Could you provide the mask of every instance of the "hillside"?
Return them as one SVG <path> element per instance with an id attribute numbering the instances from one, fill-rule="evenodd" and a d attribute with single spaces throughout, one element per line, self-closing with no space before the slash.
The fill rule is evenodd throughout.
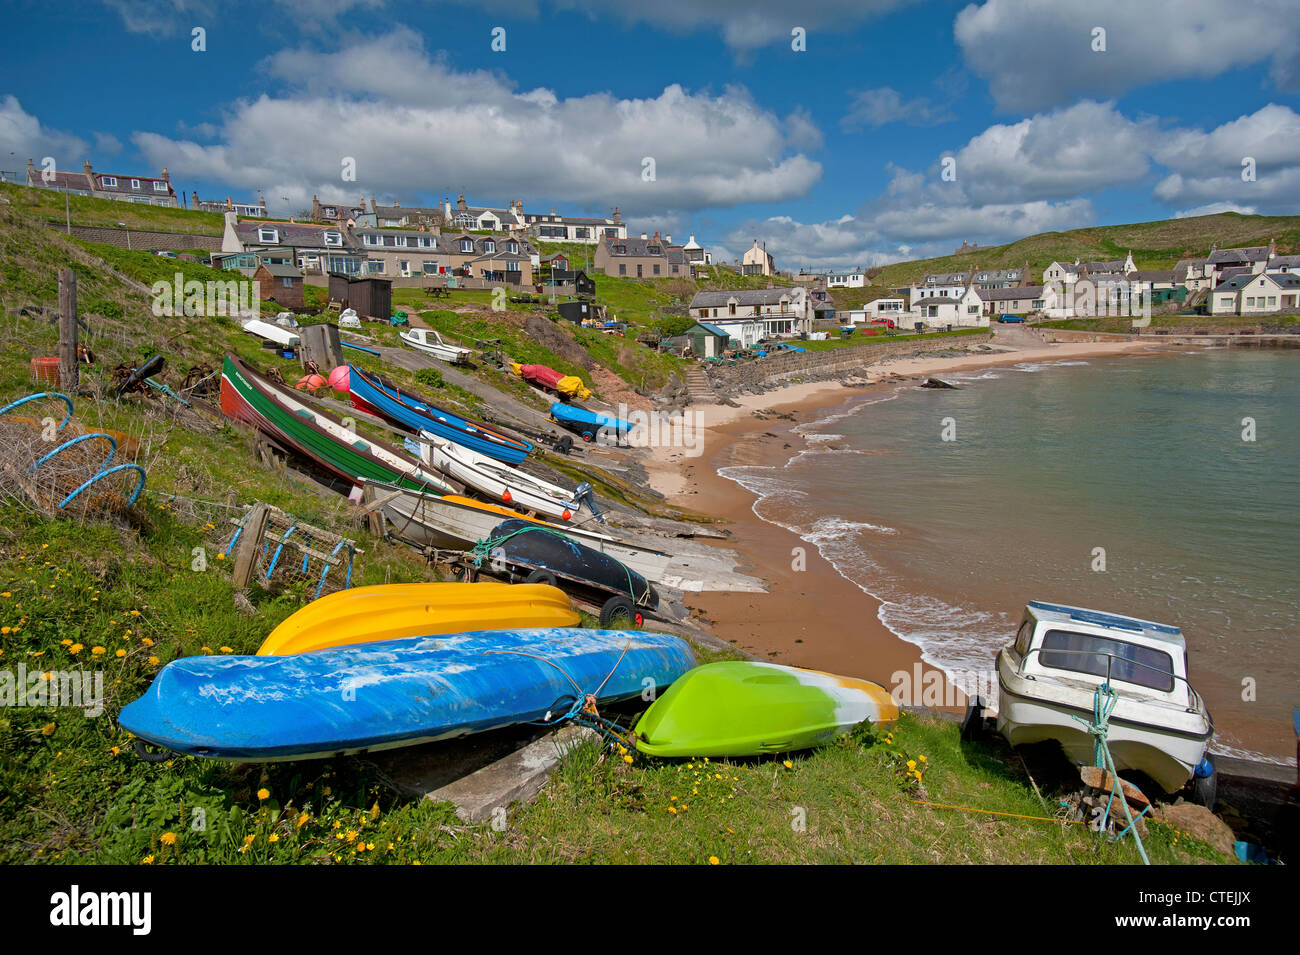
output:
<path id="1" fill-rule="evenodd" d="M 1215 244 L 1218 248 L 1267 245 L 1271 238 L 1276 241 L 1279 254 L 1296 252 L 1300 247 L 1300 216 L 1264 216 L 1224 213 L 1204 216 L 1036 234 L 1004 245 L 982 248 L 968 253 L 896 263 L 882 267 L 872 284 L 885 288 L 906 286 L 930 272 L 955 272 L 978 268 L 1009 268 L 1029 263 L 1031 275 L 1039 277 L 1052 261 L 1123 259 L 1130 250 L 1139 269 L 1171 269 L 1180 258 L 1205 256 Z"/>

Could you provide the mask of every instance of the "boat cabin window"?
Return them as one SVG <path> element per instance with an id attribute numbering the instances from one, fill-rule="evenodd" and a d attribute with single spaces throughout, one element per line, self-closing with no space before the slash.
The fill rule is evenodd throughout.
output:
<path id="1" fill-rule="evenodd" d="M 1016 639 L 1015 644 L 1015 651 L 1019 656 L 1024 657 L 1029 651 L 1034 630 L 1034 622 L 1028 619 L 1023 622 Z"/>
<path id="2" fill-rule="evenodd" d="M 1174 689 L 1173 662 L 1169 654 L 1157 649 L 1091 634 L 1051 629 L 1043 639 L 1039 659 L 1043 666 L 1093 675 L 1145 687 L 1163 692 L 1170 692 Z"/>

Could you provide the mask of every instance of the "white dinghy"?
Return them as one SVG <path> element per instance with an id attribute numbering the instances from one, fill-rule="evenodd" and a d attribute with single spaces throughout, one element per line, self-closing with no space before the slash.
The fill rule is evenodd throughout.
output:
<path id="1" fill-rule="evenodd" d="M 583 501 L 575 491 L 570 491 L 426 431 L 420 433 L 420 456 L 425 463 L 477 492 L 494 503 L 499 502 L 514 508 L 565 521 L 571 521 L 583 506 Z"/>

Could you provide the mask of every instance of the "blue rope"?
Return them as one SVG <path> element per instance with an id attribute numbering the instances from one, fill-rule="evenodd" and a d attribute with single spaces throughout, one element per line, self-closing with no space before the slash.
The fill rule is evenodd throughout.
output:
<path id="1" fill-rule="evenodd" d="M 1141 839 L 1135 828 L 1136 821 L 1122 792 L 1122 787 L 1108 744 L 1109 719 L 1118 701 L 1118 696 L 1109 683 L 1105 682 L 1097 687 L 1094 693 L 1092 720 L 1076 716 L 1071 717 L 1083 725 L 1094 738 L 1094 765 L 1108 773 L 1112 781 L 1112 786 L 1101 822 L 1099 831 L 1105 831 L 1117 795 L 1128 824 L 1114 841 L 1119 841 L 1131 828 L 1141 858 L 1145 865 L 1151 865 Z"/>

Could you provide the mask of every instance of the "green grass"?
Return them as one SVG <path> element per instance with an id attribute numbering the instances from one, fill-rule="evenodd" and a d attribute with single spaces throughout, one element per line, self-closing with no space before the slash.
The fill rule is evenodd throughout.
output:
<path id="1" fill-rule="evenodd" d="M 225 218 L 219 213 L 146 205 L 122 201 L 68 195 L 50 190 L 0 183 L 0 193 L 15 207 L 43 221 L 65 223 L 65 197 L 72 225 L 115 227 L 120 223 L 134 229 L 183 232 L 212 236 L 222 236 Z"/>
<path id="2" fill-rule="evenodd" d="M 990 333 L 988 328 L 979 327 L 957 329 L 950 331 L 892 336 L 887 336 L 882 333 L 865 337 L 858 332 L 846 339 L 836 337 L 821 341 L 801 341 L 797 344 L 809 351 L 823 351 L 859 347 L 876 344 L 893 343 L 902 350 L 907 343 L 920 340 L 951 338 L 961 338 L 969 336 Z"/>
<path id="3" fill-rule="evenodd" d="M 884 266 L 873 279 L 873 285 L 884 288 L 901 287 L 921 279 L 927 272 L 955 272 L 978 268 L 1006 268 L 1029 265 L 1031 278 L 1037 283 L 1052 260 L 1065 262 L 1122 259 L 1130 250 L 1139 269 L 1171 269 L 1180 258 L 1206 256 L 1214 243 L 1221 248 L 1266 245 L 1275 238 L 1279 254 L 1294 253 L 1300 246 L 1300 216 L 1261 216 L 1223 213 L 1214 215 L 1080 229 L 1034 235 L 1004 245 L 992 246 L 963 254 L 902 262 Z"/>
<path id="4" fill-rule="evenodd" d="M 1300 322 L 1300 315 L 1293 313 L 1279 313 L 1271 315 L 1191 315 L 1169 314 L 1152 315 L 1150 324 L 1151 328 L 1173 327 L 1288 325 Z M 1132 317 L 1104 316 L 1093 318 L 1062 319 L 1035 323 L 1034 327 L 1039 327 L 1096 332 L 1121 333 L 1134 333 Z"/>

